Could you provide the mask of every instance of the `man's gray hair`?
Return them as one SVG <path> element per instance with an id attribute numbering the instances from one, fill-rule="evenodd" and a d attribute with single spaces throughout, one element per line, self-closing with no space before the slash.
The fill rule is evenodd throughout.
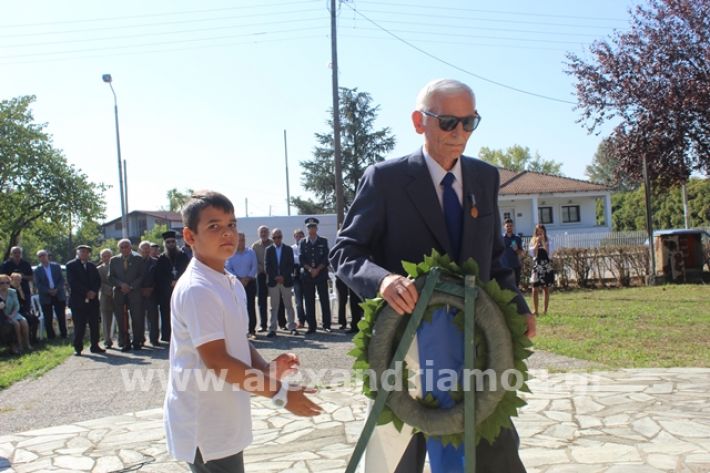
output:
<path id="1" fill-rule="evenodd" d="M 100 253 L 100 256 L 102 256 L 106 253 L 110 254 L 112 257 L 113 253 L 112 250 L 108 248 L 104 248 Z"/>
<path id="2" fill-rule="evenodd" d="M 146 245 L 150 247 L 151 245 L 152 247 L 152 242 L 151 242 L 147 240 L 142 240 L 138 246 L 140 248 Z"/>
<path id="3" fill-rule="evenodd" d="M 268 231 L 269 229 L 267 226 L 263 225 L 262 225 L 258 227 L 257 232 L 260 233 L 261 233 L 261 231 L 265 229 L 266 230 Z"/>
<path id="4" fill-rule="evenodd" d="M 19 246 L 13 246 L 10 251 L 10 253 L 12 253 L 18 251 L 19 251 L 21 255 L 23 252 L 23 248 Z"/>
<path id="5" fill-rule="evenodd" d="M 427 111 L 430 109 L 434 96 L 440 94 L 444 95 L 464 92 L 469 94 L 475 102 L 475 95 L 472 89 L 465 83 L 451 79 L 435 79 L 426 84 L 420 91 L 417 96 L 416 105 L 416 110 L 423 111 L 421 110 Z"/>
<path id="6" fill-rule="evenodd" d="M 124 239 L 119 240 L 117 244 L 118 248 L 119 247 L 125 243 L 128 243 L 132 248 L 132 243 L 130 239 L 126 238 L 122 238 Z"/>

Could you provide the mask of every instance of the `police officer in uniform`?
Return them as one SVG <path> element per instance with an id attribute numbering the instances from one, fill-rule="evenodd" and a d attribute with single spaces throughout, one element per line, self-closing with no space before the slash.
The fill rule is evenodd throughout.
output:
<path id="1" fill-rule="evenodd" d="M 319 220 L 314 217 L 309 217 L 305 221 L 309 236 L 301 240 L 300 245 L 301 283 L 305 302 L 306 318 L 308 325 L 307 334 L 315 332 L 317 325 L 315 311 L 315 295 L 317 289 L 320 302 L 322 315 L 323 329 L 327 332 L 331 332 L 331 317 L 328 287 L 328 267 L 329 263 L 328 256 L 329 251 L 327 239 L 317 235 Z"/>

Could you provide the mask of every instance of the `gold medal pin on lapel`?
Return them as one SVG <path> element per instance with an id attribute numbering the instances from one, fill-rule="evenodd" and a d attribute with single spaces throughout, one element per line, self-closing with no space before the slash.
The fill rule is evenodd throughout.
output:
<path id="1" fill-rule="evenodd" d="M 471 206 L 470 210 L 470 214 L 472 218 L 477 218 L 479 214 L 479 212 L 476 203 L 475 195 L 473 193 L 469 194 L 469 199 Z"/>

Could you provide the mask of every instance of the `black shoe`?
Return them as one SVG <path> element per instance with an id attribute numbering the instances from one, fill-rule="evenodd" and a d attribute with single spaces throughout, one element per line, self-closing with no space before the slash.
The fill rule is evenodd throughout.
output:
<path id="1" fill-rule="evenodd" d="M 290 331 L 290 334 L 295 336 L 300 334 L 299 333 L 297 330 L 294 329 Z"/>
<path id="2" fill-rule="evenodd" d="M 248 339 L 253 340 L 257 339 L 257 337 L 255 333 L 253 332 L 249 332 L 247 336 Z"/>
<path id="3" fill-rule="evenodd" d="M 356 327 L 351 327 L 350 329 L 345 332 L 351 334 L 352 334 L 360 332 L 358 331 L 360 330 Z"/>
<path id="4" fill-rule="evenodd" d="M 133 349 L 137 351 L 142 350 L 143 346 L 140 344 L 136 344 L 138 345 L 133 345 Z"/>
<path id="5" fill-rule="evenodd" d="M 263 332 L 267 332 L 267 329 L 263 327 L 259 329 L 258 332 L 262 333 Z"/>
<path id="6" fill-rule="evenodd" d="M 347 329 L 347 325 L 346 324 L 342 324 L 341 326 L 340 324 L 340 330 L 345 330 Z"/>
<path id="7" fill-rule="evenodd" d="M 131 346 L 129 345 L 125 345 L 119 350 L 122 352 L 130 352 L 131 350 Z"/>
<path id="8" fill-rule="evenodd" d="M 312 334 L 316 333 L 316 330 L 314 329 L 309 329 L 304 333 L 308 334 Z"/>
<path id="9" fill-rule="evenodd" d="M 74 355 L 77 356 L 81 356 L 82 354 L 83 353 L 79 350 L 75 350 Z"/>
<path id="10" fill-rule="evenodd" d="M 107 351 L 103 349 L 102 350 L 99 346 L 95 346 L 90 348 L 90 352 L 93 353 L 104 353 Z"/>
<path id="11" fill-rule="evenodd" d="M 276 337 L 276 333 L 274 331 L 270 331 L 267 335 L 268 338 L 271 338 Z"/>
<path id="12" fill-rule="evenodd" d="M 287 326 L 285 325 L 281 325 L 280 328 L 282 330 L 286 330 L 287 328 Z"/>
<path id="13" fill-rule="evenodd" d="M 324 327 L 323 330 L 324 332 L 329 333 L 332 331 L 331 328 L 327 327 Z"/>
<path id="14" fill-rule="evenodd" d="M 160 346 L 160 342 L 156 339 L 157 340 L 151 340 L 150 342 L 152 346 L 157 347 L 155 346 Z"/>

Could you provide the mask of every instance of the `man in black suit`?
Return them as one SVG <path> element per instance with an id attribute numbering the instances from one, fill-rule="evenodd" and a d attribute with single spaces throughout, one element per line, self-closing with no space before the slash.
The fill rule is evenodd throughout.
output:
<path id="1" fill-rule="evenodd" d="M 100 311 L 98 295 L 101 284 L 101 278 L 95 265 L 89 259 L 91 247 L 87 245 L 80 245 L 76 248 L 78 256 L 66 264 L 67 278 L 70 290 L 69 305 L 74 323 L 74 346 L 76 356 L 81 355 L 86 326 L 88 322 L 90 333 L 90 352 L 95 353 L 103 353 L 106 351 L 99 347 L 99 315 Z"/>
<path id="2" fill-rule="evenodd" d="M 273 244 L 265 249 L 265 269 L 269 294 L 271 302 L 271 317 L 268 337 L 275 337 L 278 323 L 278 313 L 282 302 L 285 307 L 288 323 L 287 328 L 292 335 L 297 335 L 294 310 L 292 300 L 292 295 L 294 264 L 294 256 L 292 247 L 283 244 L 283 235 L 281 229 L 275 228 L 271 237 Z"/>
<path id="3" fill-rule="evenodd" d="M 418 297 L 413 281 L 405 277 L 401 261 L 419 262 L 434 249 L 460 263 L 471 257 L 478 263 L 482 282 L 494 279 L 504 288 L 517 291 L 512 271 L 501 266 L 499 259 L 503 251 L 498 205 L 499 173 L 495 167 L 462 155 L 469 137 L 480 121 L 472 90 L 460 81 L 436 80 L 426 85 L 418 95 L 416 108 L 411 116 L 415 131 L 424 136 L 424 146 L 410 155 L 378 163 L 366 170 L 330 256 L 336 275 L 361 297 L 371 298 L 379 293 L 399 314 L 412 313 Z M 519 473 L 525 471 L 517 452 L 519 438 L 514 428 L 504 429 L 492 445 L 483 439 L 477 448 L 477 472 L 482 473 Z M 426 443 L 421 433 L 410 437 L 411 429 L 395 441 L 396 429 L 380 430 L 387 438 L 387 458 L 365 460 L 387 462 L 399 473 L 414 473 L 423 471 Z M 515 299 L 521 316 L 527 317 L 529 337 L 535 334 L 535 320 L 519 292 Z M 434 346 L 442 346 L 438 340 L 428 340 Z M 425 330 L 420 330 L 417 337 L 425 337 Z M 420 352 L 420 361 L 429 354 Z"/>
<path id="4" fill-rule="evenodd" d="M 173 289 L 179 278 L 187 268 L 190 258 L 177 247 L 176 231 L 170 230 L 162 234 L 164 242 L 164 251 L 158 258 L 155 270 L 155 291 L 160 310 L 160 340 L 164 342 L 170 342 L 171 335 L 170 308 L 170 302 Z"/>

